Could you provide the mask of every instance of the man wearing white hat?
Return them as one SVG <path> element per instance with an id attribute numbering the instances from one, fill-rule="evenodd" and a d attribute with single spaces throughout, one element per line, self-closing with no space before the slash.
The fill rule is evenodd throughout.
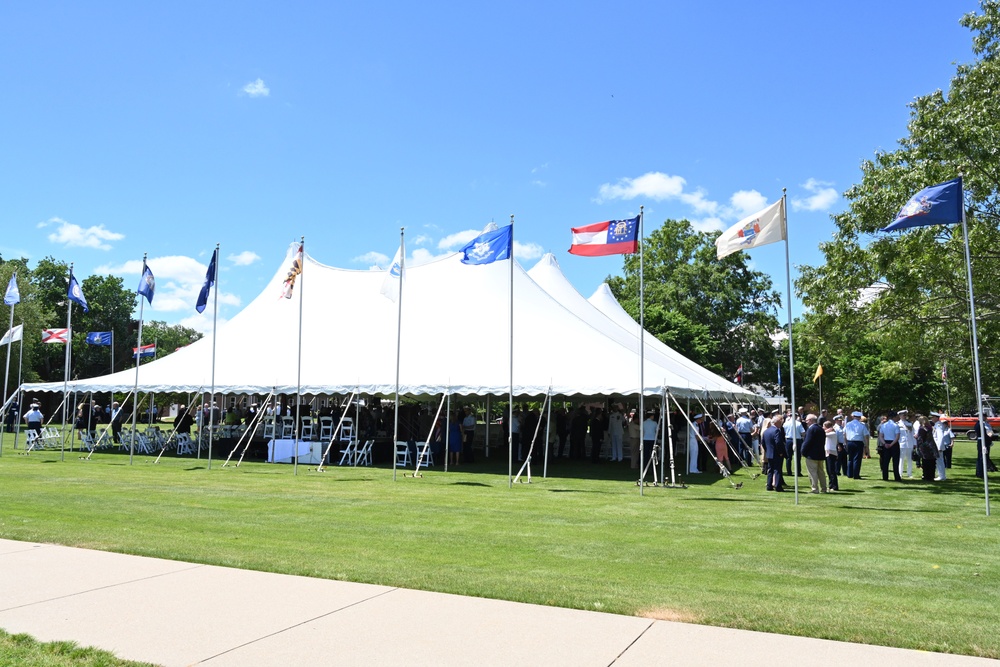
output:
<path id="1" fill-rule="evenodd" d="M 846 474 L 848 478 L 859 479 L 864 450 L 864 443 L 870 435 L 867 425 L 860 421 L 863 413 L 855 410 L 851 415 L 851 419 L 844 427 L 844 433 L 846 441 L 847 457 L 847 465 Z"/>
<path id="2" fill-rule="evenodd" d="M 739 415 L 736 421 L 735 425 L 739 440 L 739 455 L 742 465 L 747 466 L 752 459 L 750 456 L 750 452 L 752 445 L 752 438 L 755 426 L 746 408 L 741 408 L 737 411 Z"/>
<path id="3" fill-rule="evenodd" d="M 698 463 L 699 454 L 702 447 L 701 440 L 702 434 L 701 432 L 704 419 L 704 414 L 696 414 L 693 419 L 693 428 L 689 428 L 687 456 L 688 456 L 688 470 L 689 474 L 699 474 L 702 472 L 699 468 Z"/>
<path id="4" fill-rule="evenodd" d="M 905 476 L 912 479 L 914 467 L 913 462 L 913 451 L 916 443 L 912 428 L 912 424 L 908 420 L 908 410 L 899 410 L 897 425 L 899 428 L 899 457 L 898 472 L 901 477 Z"/>
<path id="5" fill-rule="evenodd" d="M 939 455 L 936 461 L 936 473 L 935 481 L 946 481 L 945 452 L 953 446 L 954 436 L 950 426 L 950 420 L 948 416 L 940 414 L 933 428 L 932 435 L 934 442 L 938 449 Z"/>

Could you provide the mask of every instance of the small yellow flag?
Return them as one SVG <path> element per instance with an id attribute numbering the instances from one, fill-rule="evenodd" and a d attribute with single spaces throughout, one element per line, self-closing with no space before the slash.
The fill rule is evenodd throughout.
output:
<path id="1" fill-rule="evenodd" d="M 812 381 L 815 383 L 822 377 L 823 373 L 823 368 L 821 364 L 819 364 L 815 373 Z"/>

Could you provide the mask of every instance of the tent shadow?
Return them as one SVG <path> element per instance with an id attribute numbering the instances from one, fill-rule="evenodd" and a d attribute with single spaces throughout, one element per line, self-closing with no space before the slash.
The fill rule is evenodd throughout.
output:
<path id="1" fill-rule="evenodd" d="M 489 484 L 478 482 L 459 481 L 455 482 L 452 482 L 449 484 L 463 486 L 486 487 L 490 487 L 494 486 Z"/>

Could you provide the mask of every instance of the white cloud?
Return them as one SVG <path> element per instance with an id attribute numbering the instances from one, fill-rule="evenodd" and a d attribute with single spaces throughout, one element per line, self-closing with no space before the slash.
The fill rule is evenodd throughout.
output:
<path id="1" fill-rule="evenodd" d="M 465 245 L 481 234 L 483 230 L 470 229 L 472 230 L 465 230 L 448 235 L 440 239 L 437 246 L 439 250 L 452 250 Z"/>
<path id="2" fill-rule="evenodd" d="M 832 183 L 828 182 L 820 181 L 814 178 L 810 178 L 801 186 L 813 195 L 803 199 L 792 199 L 792 208 L 795 210 L 818 211 L 824 211 L 829 209 L 838 199 L 839 195 L 836 189 L 832 187 Z"/>
<path id="3" fill-rule="evenodd" d="M 616 184 L 607 183 L 600 186 L 598 202 L 614 199 L 630 200 L 640 196 L 659 201 L 679 197 L 682 193 L 686 180 L 679 176 L 673 176 L 658 172 L 650 172 L 634 179 L 623 178 Z"/>
<path id="4" fill-rule="evenodd" d="M 726 225 L 723 220 L 717 217 L 710 217 L 702 219 L 689 219 L 693 229 L 698 232 L 707 232 L 720 231 L 726 228 Z"/>
<path id="5" fill-rule="evenodd" d="M 213 319 L 211 315 L 210 309 L 206 309 L 205 314 L 196 314 L 180 319 L 176 324 L 195 330 L 207 336 L 212 334 L 213 328 Z M 219 316 L 217 325 L 220 329 L 228 320 Z M 167 353 L 167 350 L 162 351 Z"/>
<path id="6" fill-rule="evenodd" d="M 734 193 L 730 198 L 730 203 L 736 217 L 741 219 L 765 208 L 768 203 L 767 199 L 762 194 L 755 190 L 741 190 Z"/>
<path id="7" fill-rule="evenodd" d="M 152 306 L 147 306 L 147 310 L 166 312 L 193 310 L 205 278 L 207 265 L 191 257 L 183 256 L 150 257 L 146 262 L 156 279 L 156 287 Z M 109 274 L 120 276 L 126 279 L 126 285 L 130 285 L 130 280 L 136 284 L 142 269 L 142 260 L 131 260 L 119 265 L 106 265 L 95 268 L 94 273 L 98 275 Z M 241 300 L 236 294 L 219 291 L 218 298 L 220 305 L 241 306 Z"/>
<path id="8" fill-rule="evenodd" d="M 50 242 L 59 244 L 69 247 L 78 247 L 109 250 L 113 247 L 107 241 L 117 241 L 125 238 L 125 234 L 109 231 L 102 225 L 93 226 L 86 228 L 68 222 L 57 217 L 53 217 L 47 221 L 38 223 L 37 228 L 43 228 L 53 224 L 58 225 L 57 229 L 47 237 Z"/>
<path id="9" fill-rule="evenodd" d="M 248 266 L 260 260 L 262 258 L 254 252 L 249 250 L 234 254 L 228 255 L 227 259 L 234 264 L 238 266 Z"/>
<path id="10" fill-rule="evenodd" d="M 544 249 L 539 244 L 533 243 L 522 243 L 515 240 L 514 243 L 514 257 L 520 260 L 530 260 L 540 258 L 544 253 Z"/>
<path id="11" fill-rule="evenodd" d="M 538 187 L 547 187 L 547 182 L 540 180 L 535 180 L 531 181 L 531 185 Z"/>
<path id="12" fill-rule="evenodd" d="M 256 80 L 247 84 L 242 88 L 243 92 L 252 97 L 264 97 L 269 96 L 270 92 L 269 88 L 265 84 L 262 79 L 258 78 Z"/>
<path id="13" fill-rule="evenodd" d="M 425 245 L 431 242 L 433 240 L 429 235 L 422 234 L 415 237 L 411 242 L 415 245 Z"/>
<path id="14" fill-rule="evenodd" d="M 376 251 L 372 251 L 353 258 L 351 262 L 364 263 L 381 267 L 388 267 L 390 259 L 387 255 Z"/>

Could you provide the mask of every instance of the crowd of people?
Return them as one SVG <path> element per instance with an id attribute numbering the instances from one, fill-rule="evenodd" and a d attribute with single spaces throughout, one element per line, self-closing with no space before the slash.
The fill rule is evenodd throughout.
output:
<path id="1" fill-rule="evenodd" d="M 732 471 L 734 461 L 743 466 L 760 465 L 767 477 L 767 491 L 785 491 L 784 477 L 794 475 L 793 463 L 801 476 L 804 462 L 810 481 L 811 493 L 839 492 L 842 479 L 861 479 L 862 462 L 872 457 L 871 444 L 874 439 L 882 481 L 912 479 L 918 472 L 924 481 L 945 482 L 951 465 L 955 437 L 949 416 L 933 413 L 928 416 L 916 415 L 911 422 L 909 411 L 904 409 L 881 417 L 877 426 L 872 427 L 863 412 L 855 411 L 846 416 L 841 409 L 831 416 L 823 409 L 819 414 L 807 413 L 801 406 L 794 415 L 776 410 L 769 413 L 742 408 L 735 414 L 717 420 L 700 413 L 692 416 L 687 445 L 689 474 L 701 474 L 713 461 L 725 475 Z M 976 476 L 984 475 L 982 449 L 986 448 L 986 466 L 990 467 L 989 454 L 994 435 L 988 421 L 982 434 L 978 422 L 973 430 L 977 441 Z"/>

